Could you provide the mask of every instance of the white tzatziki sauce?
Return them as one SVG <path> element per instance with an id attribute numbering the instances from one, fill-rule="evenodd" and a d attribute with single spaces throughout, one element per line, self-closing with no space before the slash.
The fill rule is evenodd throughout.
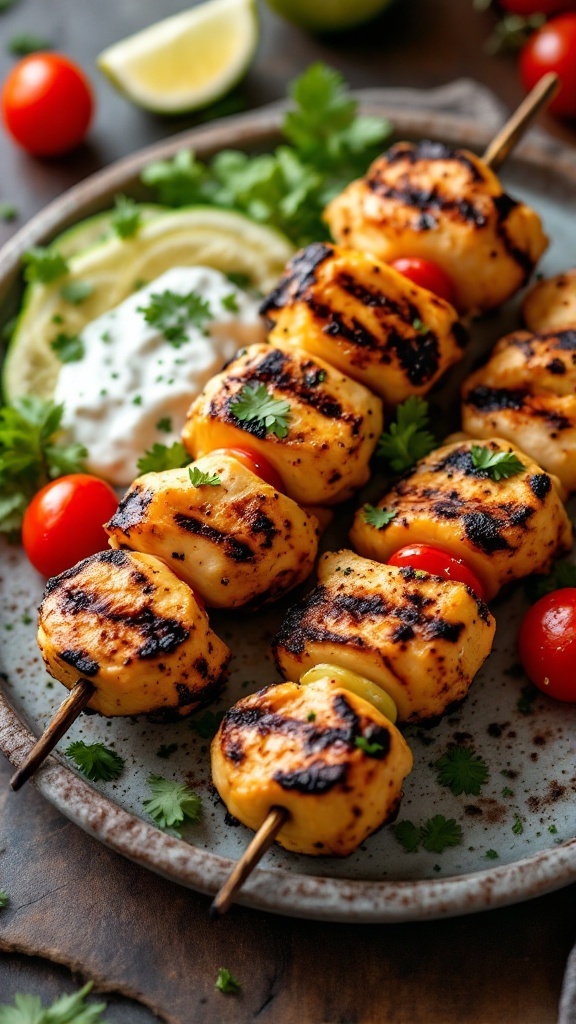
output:
<path id="1" fill-rule="evenodd" d="M 127 485 L 138 475 L 137 460 L 155 443 L 170 445 L 178 438 L 191 402 L 240 347 L 265 340 L 264 325 L 258 314 L 258 301 L 237 287 L 221 272 L 210 267 L 173 268 L 85 327 L 81 334 L 84 350 L 82 359 L 62 364 L 55 393 L 55 402 L 64 403 L 64 425 L 73 437 L 88 450 L 87 469 L 116 485 Z M 150 306 L 153 296 L 162 296 L 166 291 L 183 297 L 194 293 L 209 304 L 211 317 L 197 327 L 184 320 L 177 345 L 165 337 L 162 327 L 175 323 L 169 312 L 156 326 L 147 322 L 142 311 Z M 176 320 L 181 308 L 176 301 Z"/>

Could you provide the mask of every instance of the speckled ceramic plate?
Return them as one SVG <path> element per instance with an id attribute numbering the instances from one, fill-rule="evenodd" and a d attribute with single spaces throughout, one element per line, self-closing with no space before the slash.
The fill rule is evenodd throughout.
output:
<path id="1" fill-rule="evenodd" d="M 409 740 L 415 756 L 415 768 L 406 783 L 400 818 L 420 824 L 436 813 L 459 821 L 464 842 L 439 854 L 406 852 L 389 829 L 383 829 L 347 860 L 304 858 L 274 848 L 244 888 L 239 901 L 252 907 L 290 915 L 348 922 L 410 920 L 458 914 L 527 899 L 576 880 L 576 710 L 538 695 L 531 701 L 523 693 L 526 683 L 514 652 L 517 628 L 525 606 L 520 589 L 496 601 L 497 634 L 495 648 L 461 710 L 429 732 L 413 732 Z M 229 821 L 209 782 L 208 742 L 186 723 L 158 726 L 143 721 L 81 716 L 55 754 L 36 775 L 35 785 L 57 808 L 101 842 L 166 877 L 197 890 L 214 893 L 252 834 Z M 46 676 L 35 644 L 35 612 L 44 584 L 17 548 L 0 548 L 0 664 L 4 686 L 0 704 L 0 748 L 17 766 L 63 697 L 62 689 Z M 266 147 L 274 144 L 281 115 L 276 107 L 200 129 L 143 152 L 104 171 L 62 196 L 16 235 L 0 255 L 1 320 L 9 318 L 19 301 L 18 267 L 21 254 L 33 244 L 45 242 L 72 223 L 107 206 L 117 190 L 144 196 L 135 180 L 147 161 L 173 155 L 180 147 L 193 145 L 202 157 L 225 146 Z M 574 263 L 574 217 L 576 213 L 576 163 L 571 152 L 524 146 L 504 169 L 505 186 L 539 210 L 552 243 L 541 269 L 548 275 Z M 229 707 L 237 698 L 277 679 L 267 646 L 286 606 L 255 616 L 217 613 L 211 617 L 215 628 L 234 651 L 231 676 L 217 709 Z M 145 779 L 151 772 L 187 781 L 204 798 L 202 822 L 186 829 L 182 841 L 157 829 L 144 814 L 141 801 L 149 795 Z M 376 92 L 370 92 L 366 109 L 393 117 L 399 136 L 437 138 L 482 149 L 487 140 L 475 125 L 454 118 L 383 109 Z M 438 785 L 433 764 L 455 740 L 473 746 L 489 766 L 489 778 L 478 797 L 458 796 Z M 67 761 L 62 751 L 71 739 L 112 744 L 127 762 L 117 783 L 89 784 Z M 489 317 L 475 331 L 466 362 L 433 398 L 440 409 L 454 409 L 459 382 L 476 356 L 516 323 L 515 307 Z M 158 755 L 161 745 L 178 745 L 167 761 Z"/>

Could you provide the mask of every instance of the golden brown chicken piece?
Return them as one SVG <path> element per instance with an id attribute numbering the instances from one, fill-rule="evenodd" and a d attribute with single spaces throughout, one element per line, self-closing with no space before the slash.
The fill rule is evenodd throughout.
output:
<path id="1" fill-rule="evenodd" d="M 441 447 L 419 462 L 413 471 L 382 496 L 377 507 L 394 514 L 387 524 L 379 528 L 367 522 L 367 509 L 358 509 L 350 536 L 353 545 L 363 556 L 383 562 L 406 544 L 425 543 L 441 548 L 464 560 L 480 581 L 490 601 L 504 584 L 530 574 L 549 571 L 553 560 L 571 548 L 572 528 L 559 494 L 560 481 L 546 473 L 522 451 L 504 440 L 492 438 L 480 445 L 487 457 L 507 453 L 519 460 L 524 468 L 507 479 L 493 480 L 487 470 L 476 468 L 472 454 L 476 441 L 459 442 Z"/>
<path id="2" fill-rule="evenodd" d="M 403 780 L 412 768 L 412 754 L 397 728 L 368 702 L 326 678 L 303 687 L 291 682 L 269 687 L 239 701 L 228 711 L 211 746 L 213 781 L 229 812 L 250 828 L 257 830 L 273 807 L 284 806 L 291 816 L 278 834 L 279 844 L 298 854 L 346 856 L 354 851 L 371 833 L 395 816 L 401 797 Z"/>
<path id="3" fill-rule="evenodd" d="M 526 205 L 513 199 L 503 191 L 498 179 L 479 157 L 467 150 L 450 148 L 442 143 L 425 141 L 417 144 L 402 142 L 395 145 L 372 164 L 364 178 L 353 182 L 327 206 L 325 217 L 337 243 L 371 253 L 388 263 L 405 256 L 415 256 L 435 262 L 450 276 L 456 289 L 457 307 L 461 312 L 476 313 L 494 308 L 512 296 L 527 280 L 547 245 L 539 217 Z"/>
<path id="4" fill-rule="evenodd" d="M 512 441 L 535 460 L 542 468 L 558 477 L 565 493 L 576 490 L 576 329 L 536 335 L 521 330 L 506 336 L 498 342 L 486 364 L 468 378 L 463 385 L 462 426 L 474 438 L 502 437 Z"/>
<path id="5" fill-rule="evenodd" d="M 196 461 L 192 467 L 145 474 L 134 482 L 106 527 L 112 547 L 132 549 L 158 555 L 210 606 L 226 608 L 245 606 L 255 607 L 274 600 L 304 580 L 312 571 L 317 551 L 319 530 L 317 520 L 288 497 L 267 484 L 231 455 L 215 452 Z M 195 469 L 214 482 L 193 486 L 190 473 Z"/>
<path id="6" fill-rule="evenodd" d="M 284 678 L 298 678 L 312 666 L 326 662 L 352 670 L 380 686 L 396 703 L 399 721 L 416 722 L 438 717 L 466 696 L 473 679 L 490 652 L 495 630 L 495 622 L 487 607 L 463 584 L 405 568 L 397 568 L 365 559 L 348 550 L 323 554 L 318 567 L 318 587 L 289 611 L 272 645 L 277 664 Z"/>
<path id="7" fill-rule="evenodd" d="M 191 406 L 182 436 L 185 446 L 195 459 L 215 449 L 248 447 L 266 458 L 281 476 L 287 494 L 300 504 L 331 504 L 348 499 L 369 477 L 369 462 L 382 428 L 382 409 L 380 399 L 324 362 L 283 344 L 277 347 L 254 345 L 245 350 L 220 374 L 214 377 Z M 280 422 L 266 423 L 266 413 L 284 409 Z M 256 418 L 250 419 L 247 408 L 252 408 Z"/>
<path id="8" fill-rule="evenodd" d="M 190 588 L 178 579 L 162 561 L 150 555 L 108 550 L 94 555 L 48 581 L 39 616 L 38 641 L 48 672 L 70 689 L 82 678 L 88 678 L 97 689 L 87 706 L 106 716 L 149 714 L 156 719 L 174 719 L 192 712 L 216 694 L 231 652 L 210 628 L 206 612 L 198 605 Z"/>
<path id="9" fill-rule="evenodd" d="M 542 281 L 533 286 L 525 297 L 522 308 L 523 319 L 528 330 L 536 333 L 547 332 L 562 332 L 571 329 L 576 331 L 576 267 Z"/>
<path id="10" fill-rule="evenodd" d="M 354 250 L 314 242 L 293 257 L 278 285 L 264 302 L 260 310 L 273 325 L 269 339 L 272 344 L 288 342 L 316 357 L 322 358 L 379 395 L 390 405 L 396 405 L 412 395 L 425 395 L 447 369 L 461 358 L 466 335 L 453 307 L 441 298 L 418 286 L 376 258 Z"/>

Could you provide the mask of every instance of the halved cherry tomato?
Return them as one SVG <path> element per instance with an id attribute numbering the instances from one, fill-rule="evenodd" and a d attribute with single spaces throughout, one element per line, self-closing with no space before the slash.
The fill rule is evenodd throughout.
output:
<path id="1" fill-rule="evenodd" d="M 559 75 L 561 82 L 560 90 L 547 109 L 557 116 L 571 118 L 576 117 L 576 13 L 567 13 L 551 19 L 529 38 L 520 55 L 520 73 L 525 90 L 529 91 L 547 72 L 554 72 Z"/>
<path id="2" fill-rule="evenodd" d="M 222 454 L 232 456 L 240 462 L 248 469 L 276 490 L 284 493 L 284 486 L 281 477 L 270 463 L 262 456 L 257 452 L 248 448 L 225 448 L 217 450 Z M 217 454 L 216 451 L 211 454 Z"/>
<path id="3" fill-rule="evenodd" d="M 55 53 L 35 53 L 21 60 L 8 75 L 3 85 L 1 98 L 3 118 L 7 129 L 17 143 L 33 155 L 48 156 L 64 153 L 78 146 L 82 141 L 88 129 L 94 106 L 92 91 L 83 71 L 65 56 Z"/>
<path id="4" fill-rule="evenodd" d="M 458 558 L 439 548 L 425 544 L 414 543 L 398 550 L 388 559 L 388 564 L 399 567 L 408 567 L 421 570 L 448 579 L 466 584 L 471 589 L 483 600 L 485 600 L 485 591 L 480 581 L 474 573 L 469 569 L 464 560 Z"/>
<path id="5" fill-rule="evenodd" d="M 524 668 L 531 681 L 546 694 L 558 700 L 566 702 L 576 702 L 576 588 L 565 588 L 553 592 L 538 600 L 527 612 L 521 624 L 519 636 L 519 655 Z"/>
<path id="6" fill-rule="evenodd" d="M 80 560 L 106 548 L 108 544 L 108 537 L 102 526 L 113 515 L 118 506 L 118 499 L 114 491 L 105 481 L 87 474 L 72 474 L 59 478 L 48 484 L 35 495 L 25 513 L 22 530 L 23 543 L 27 556 L 37 570 L 47 576 L 57 575 Z"/>
<path id="7" fill-rule="evenodd" d="M 454 305 L 456 296 L 454 285 L 449 275 L 439 266 L 433 262 L 417 257 L 401 257 L 391 262 L 390 266 L 417 285 L 430 291 Z"/>

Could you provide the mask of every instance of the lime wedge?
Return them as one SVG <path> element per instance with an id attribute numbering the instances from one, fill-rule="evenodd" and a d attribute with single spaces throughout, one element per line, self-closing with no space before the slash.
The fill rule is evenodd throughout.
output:
<path id="1" fill-rule="evenodd" d="M 259 32 L 255 0 L 208 0 L 200 5 L 159 22 L 103 51 L 97 59 L 97 65 L 118 89 L 137 105 L 154 112 L 172 114 L 196 110 L 209 105 L 229 92 L 245 74 L 255 53 Z"/>
<path id="2" fill-rule="evenodd" d="M 61 365 L 49 344 L 58 334 L 77 335 L 91 321 L 120 303 L 136 289 L 158 277 L 171 267 L 202 265 L 245 277 L 251 286 L 264 293 L 273 287 L 294 251 L 290 242 L 274 229 L 255 223 L 239 213 L 206 207 L 183 207 L 146 218 L 137 234 L 129 238 L 108 237 L 96 244 L 90 244 L 68 260 L 69 273 L 48 284 L 30 283 L 25 292 L 21 312 L 4 362 L 3 385 L 4 397 L 7 403 L 24 394 L 34 394 L 48 398 L 53 394 Z M 91 291 L 85 301 L 75 304 L 66 299 L 70 284 L 89 283 Z M 71 229 L 79 236 L 92 241 L 93 218 Z M 62 237 L 70 249 L 71 234 Z"/>

